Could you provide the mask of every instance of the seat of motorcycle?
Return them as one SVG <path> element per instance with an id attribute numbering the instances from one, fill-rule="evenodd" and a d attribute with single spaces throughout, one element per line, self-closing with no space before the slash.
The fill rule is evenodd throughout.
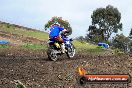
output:
<path id="1" fill-rule="evenodd" d="M 48 39 L 51 41 L 56 41 L 53 39 Z"/>
<path id="2" fill-rule="evenodd" d="M 53 39 L 48 39 L 51 41 L 56 41 Z"/>

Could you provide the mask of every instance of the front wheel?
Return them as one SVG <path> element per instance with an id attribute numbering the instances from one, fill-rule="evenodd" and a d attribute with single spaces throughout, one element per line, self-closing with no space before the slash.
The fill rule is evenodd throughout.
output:
<path id="1" fill-rule="evenodd" d="M 57 54 L 56 54 L 54 49 L 49 48 L 47 52 L 48 58 L 48 59 L 53 61 L 57 61 L 58 57 L 57 59 Z"/>
<path id="2" fill-rule="evenodd" d="M 67 55 L 69 58 L 73 58 L 75 55 L 75 49 L 74 45 L 71 45 L 71 48 L 67 48 Z"/>

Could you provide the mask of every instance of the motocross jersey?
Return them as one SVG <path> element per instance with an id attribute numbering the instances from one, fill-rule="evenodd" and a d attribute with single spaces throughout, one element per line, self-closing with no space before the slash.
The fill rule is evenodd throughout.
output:
<path id="1" fill-rule="evenodd" d="M 54 38 L 59 36 L 60 32 L 64 30 L 65 29 L 58 26 L 54 26 L 49 30 L 51 31 L 49 35 L 51 38 Z"/>

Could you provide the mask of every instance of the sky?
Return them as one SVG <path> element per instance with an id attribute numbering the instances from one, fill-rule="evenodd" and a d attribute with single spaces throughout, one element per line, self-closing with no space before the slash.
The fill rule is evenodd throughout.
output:
<path id="1" fill-rule="evenodd" d="M 0 0 L 0 21 L 2 21 L 20 25 L 27 27 L 34 28 L 39 30 L 44 31 L 44 25 L 54 16 L 62 17 L 64 20 L 68 20 L 73 30 L 72 37 L 85 36 L 88 28 L 91 23 L 91 16 L 92 12 L 98 8 L 103 7 L 104 9 L 107 5 L 111 5 L 117 8 L 118 8 L 119 12 L 121 12 L 121 17 L 122 17 L 121 21 L 123 24 L 123 31 L 119 33 L 122 33 L 127 36 L 129 35 L 130 30 L 132 27 L 132 9 L 131 11 L 132 5 L 132 0 Z"/>

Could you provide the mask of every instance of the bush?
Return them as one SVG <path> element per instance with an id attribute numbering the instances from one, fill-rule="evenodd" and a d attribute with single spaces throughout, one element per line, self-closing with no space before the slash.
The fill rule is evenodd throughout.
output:
<path id="1" fill-rule="evenodd" d="M 119 49 L 115 49 L 114 52 L 115 54 L 120 55 L 124 54 L 124 52 L 123 52 Z"/>
<path id="2" fill-rule="evenodd" d="M 98 49 L 103 49 L 105 47 L 103 46 L 97 46 Z"/>

